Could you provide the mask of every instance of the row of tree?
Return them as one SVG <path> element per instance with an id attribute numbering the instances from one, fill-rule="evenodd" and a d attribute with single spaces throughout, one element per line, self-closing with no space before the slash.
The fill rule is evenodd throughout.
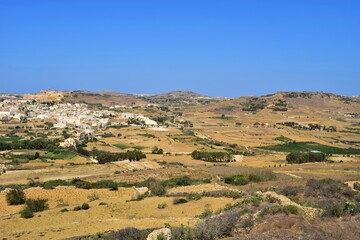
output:
<path id="1" fill-rule="evenodd" d="M 323 153 L 304 152 L 294 152 L 287 155 L 286 160 L 289 163 L 299 163 L 316 162 L 323 162 L 327 160 L 326 155 Z"/>
<path id="2" fill-rule="evenodd" d="M 1 151 L 5 150 L 20 149 L 27 149 L 44 150 L 55 151 L 58 147 L 58 142 L 43 138 L 39 138 L 41 139 L 28 140 L 24 140 L 9 142 L 0 142 L 0 149 Z"/>
<path id="3" fill-rule="evenodd" d="M 216 152 L 198 151 L 196 150 L 192 152 L 191 155 L 193 159 L 206 161 L 213 162 L 230 162 L 232 159 L 232 155 L 227 152 L 219 152 L 221 151 Z"/>
<path id="4" fill-rule="evenodd" d="M 146 158 L 146 156 L 142 151 L 136 150 L 130 151 L 130 150 L 126 152 L 116 153 L 106 152 L 97 150 L 92 152 L 92 155 L 97 159 L 99 164 L 104 164 L 108 162 L 112 162 L 126 160 L 134 161 L 138 161 L 144 158 Z"/>

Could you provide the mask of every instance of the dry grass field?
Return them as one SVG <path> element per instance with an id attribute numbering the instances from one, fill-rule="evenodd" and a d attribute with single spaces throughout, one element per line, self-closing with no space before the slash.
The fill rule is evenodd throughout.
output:
<path id="1" fill-rule="evenodd" d="M 146 198 L 144 201 L 131 201 L 133 190 L 120 188 L 118 191 L 100 190 L 89 190 L 65 188 L 51 190 L 37 189 L 29 189 L 25 191 L 28 198 L 44 198 L 49 199 L 50 210 L 36 214 L 34 218 L 30 219 L 21 219 L 17 213 L 21 208 L 21 206 L 6 206 L 4 193 L 0 193 L 1 215 L 2 215 L 0 228 L 1 236 L 7 239 L 37 239 L 41 238 L 50 239 L 58 239 L 85 234 L 94 234 L 101 232 L 135 226 L 139 228 L 151 228 L 162 227 L 166 223 L 176 226 L 181 224 L 192 225 L 196 223 L 195 216 L 201 214 L 207 206 L 215 210 L 225 206 L 225 204 L 233 202 L 231 198 L 203 198 L 199 200 L 180 205 L 172 205 L 173 198 L 157 197 Z M 98 194 L 99 199 L 90 203 L 90 210 L 72 211 L 73 207 L 89 201 L 88 196 L 94 193 Z M 168 207 L 165 209 L 158 209 L 157 205 L 166 201 Z M 59 200 L 63 203 L 65 202 L 69 206 L 58 206 Z M 69 212 L 60 213 L 60 209 L 69 208 Z M 99 206 L 99 202 L 105 202 L 106 205 Z"/>

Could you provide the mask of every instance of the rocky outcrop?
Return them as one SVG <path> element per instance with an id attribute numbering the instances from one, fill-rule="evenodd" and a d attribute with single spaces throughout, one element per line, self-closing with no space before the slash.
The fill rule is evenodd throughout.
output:
<path id="1" fill-rule="evenodd" d="M 163 229 L 159 229 L 154 231 L 148 235 L 147 240 L 156 240 L 160 239 L 169 240 L 171 239 L 171 230 L 168 228 L 161 228 Z"/>

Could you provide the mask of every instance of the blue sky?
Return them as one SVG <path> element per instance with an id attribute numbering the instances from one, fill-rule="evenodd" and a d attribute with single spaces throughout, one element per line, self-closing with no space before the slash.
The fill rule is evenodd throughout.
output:
<path id="1" fill-rule="evenodd" d="M 109 89 L 126 93 L 159 93 L 175 90 L 190 90 L 209 95 L 235 97 L 243 95 L 260 95 L 284 90 L 291 91 L 319 91 L 332 92 L 344 95 L 360 95 L 360 1 L 342 0 L 304 0 L 300 1 L 278 0 L 227 0 L 221 1 L 203 0 L 160 1 L 152 0 L 134 1 L 86 0 L 36 1 L 0 0 L 0 92 L 36 92 L 42 89 L 100 91 Z"/>

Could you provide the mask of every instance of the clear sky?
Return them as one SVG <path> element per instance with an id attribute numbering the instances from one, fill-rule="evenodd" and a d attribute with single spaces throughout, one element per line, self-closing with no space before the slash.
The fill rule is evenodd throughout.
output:
<path id="1" fill-rule="evenodd" d="M 67 90 L 88 90 L 92 91 L 113 90 L 128 93 L 159 93 L 175 90 L 190 90 L 208 95 L 235 97 L 243 95 L 260 95 L 284 90 L 333 92 L 344 95 L 360 95 L 360 0 L 303 0 L 299 1 L 283 0 L 180 0 L 176 1 L 138 0 L 42 0 L 0 0 L 0 92 L 36 92 L 42 89 Z"/>

